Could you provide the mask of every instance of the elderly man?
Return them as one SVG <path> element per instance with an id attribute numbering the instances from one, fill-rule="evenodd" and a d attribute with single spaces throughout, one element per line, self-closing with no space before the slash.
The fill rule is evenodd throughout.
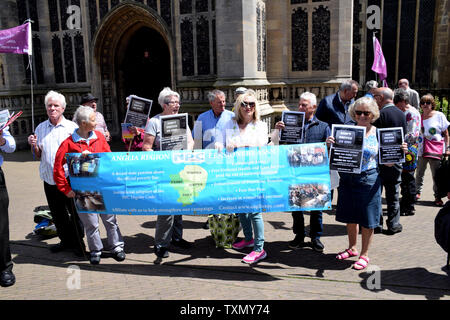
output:
<path id="1" fill-rule="evenodd" d="M 201 141 L 202 145 L 202 149 L 214 149 L 215 142 L 218 141 L 223 142 L 224 136 L 223 138 L 222 128 L 224 124 L 234 116 L 234 113 L 225 109 L 226 103 L 226 98 L 224 92 L 216 89 L 208 93 L 208 98 L 211 108 L 211 109 L 199 115 L 195 123 L 193 133 L 195 142 Z"/>
<path id="2" fill-rule="evenodd" d="M 72 200 L 68 198 L 61 192 L 57 189 L 53 176 L 53 170 L 56 153 L 60 145 L 67 137 L 71 135 L 78 126 L 73 122 L 67 119 L 63 116 L 66 106 L 66 101 L 63 95 L 54 91 L 49 91 L 44 100 L 48 118 L 49 119 L 39 124 L 35 130 L 35 134 L 29 136 L 28 139 L 33 155 L 40 159 L 40 165 L 39 169 L 40 177 L 44 182 L 44 190 L 54 223 L 56 227 L 60 243 L 49 248 L 53 252 L 58 252 L 67 249 L 73 250 L 76 255 L 83 256 L 85 252 L 85 245 L 82 238 L 84 233 L 82 226 L 77 214 L 70 214 L 73 210 L 73 205 Z"/>
<path id="3" fill-rule="evenodd" d="M 365 97 L 368 97 L 373 98 L 373 95 L 375 91 L 378 87 L 378 85 L 377 81 L 373 80 L 369 80 L 371 81 L 366 82 L 365 86 L 365 90 L 366 92 Z"/>
<path id="4" fill-rule="evenodd" d="M 386 234 L 392 235 L 402 231 L 402 226 L 399 221 L 400 217 L 399 190 L 401 182 L 402 164 L 395 164 L 392 166 L 380 165 L 380 173 L 382 184 L 385 189 L 387 208 L 387 213 L 388 217 L 386 222 L 387 226 Z M 404 135 L 407 131 L 406 120 L 405 114 L 393 104 L 393 90 L 383 87 L 377 89 L 374 94 L 374 98 L 377 103 L 380 110 L 380 117 L 372 124 L 378 128 L 402 127 Z M 381 215 L 380 224 L 376 232 L 379 232 L 383 225 L 383 215 Z"/>
<path id="5" fill-rule="evenodd" d="M 85 94 L 87 95 L 82 96 L 80 103 L 80 105 L 87 106 L 91 107 L 94 111 L 96 115 L 96 122 L 97 124 L 95 130 L 97 130 L 101 132 L 105 137 L 108 143 L 109 141 L 110 143 L 111 137 L 109 131 L 108 131 L 106 123 L 103 116 L 100 112 L 97 111 L 97 104 L 98 98 L 94 96 L 90 93 Z"/>
<path id="6" fill-rule="evenodd" d="M 326 122 L 331 127 L 332 124 L 355 124 L 355 123 L 347 112 L 350 105 L 354 100 L 358 92 L 359 86 L 358 82 L 351 80 L 346 80 L 341 84 L 338 92 L 334 94 L 327 96 L 321 100 L 317 109 L 316 114 L 317 119 Z"/>
<path id="7" fill-rule="evenodd" d="M 408 151 L 401 175 L 401 191 L 402 197 L 400 203 L 400 216 L 415 215 L 415 197 L 416 193 L 415 178 L 414 176 L 417 165 L 418 146 L 421 127 L 421 116 L 418 110 L 413 107 L 409 104 L 409 95 L 406 89 L 400 88 L 395 90 L 393 102 L 405 115 L 407 126 L 407 130 L 405 133 L 405 141 L 408 146 Z"/>
<path id="8" fill-rule="evenodd" d="M 321 121 L 316 118 L 315 113 L 317 106 L 316 96 L 312 93 L 308 92 L 304 92 L 300 97 L 298 106 L 298 110 L 305 113 L 305 123 L 304 128 L 303 143 L 325 142 L 328 136 L 330 136 L 330 126 L 325 122 Z M 318 252 L 323 252 L 324 246 L 320 240 L 323 231 L 322 216 L 322 211 L 310 211 L 310 231 L 311 245 L 313 249 Z M 292 211 L 293 223 L 293 231 L 296 237 L 287 245 L 291 248 L 295 249 L 307 246 L 304 240 L 306 234 L 304 222 L 304 212 L 300 211 Z M 275 128 L 279 130 L 283 130 L 285 126 L 283 122 L 281 121 L 276 123 Z M 272 141 L 278 141 L 278 133 L 275 129 L 272 137 Z"/>
<path id="9" fill-rule="evenodd" d="M 400 79 L 398 82 L 398 87 L 401 88 L 406 89 L 409 95 L 409 101 L 412 106 L 419 110 L 420 102 L 420 98 L 418 92 L 414 90 L 409 87 L 409 83 L 408 79 Z"/>
<path id="10" fill-rule="evenodd" d="M 13 267 L 9 242 L 9 220 L 8 213 L 9 199 L 4 176 L 1 166 L 3 163 L 3 156 L 0 155 L 0 286 L 5 287 L 14 285 L 16 279 L 12 271 Z M 14 139 L 9 132 L 9 127 L 7 127 L 0 132 L 0 150 L 7 153 L 15 152 L 16 144 Z"/>

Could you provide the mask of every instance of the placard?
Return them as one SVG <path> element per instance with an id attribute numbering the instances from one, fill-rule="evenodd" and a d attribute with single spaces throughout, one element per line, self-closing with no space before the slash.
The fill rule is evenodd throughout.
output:
<path id="1" fill-rule="evenodd" d="M 188 118 L 187 112 L 182 114 L 170 115 L 160 117 L 161 125 L 160 146 L 160 150 L 187 150 Z"/>
<path id="2" fill-rule="evenodd" d="M 299 144 L 303 142 L 303 132 L 305 116 L 305 112 L 293 111 L 283 111 L 281 120 L 284 122 L 285 128 L 280 131 L 280 143 L 295 144 Z"/>
<path id="3" fill-rule="evenodd" d="M 335 143 L 331 144 L 330 155 L 330 169 L 340 171 L 338 172 L 357 173 L 361 173 L 362 160 L 364 144 L 364 139 L 366 131 L 366 128 L 361 126 L 343 125 L 338 125 L 332 124 L 332 135 L 335 139 Z"/>
<path id="4" fill-rule="evenodd" d="M 133 95 L 131 95 L 129 103 L 127 109 L 127 113 L 125 118 L 124 123 L 128 123 L 138 128 L 145 128 L 149 117 L 152 105 L 152 101 L 144 98 Z"/>
<path id="5" fill-rule="evenodd" d="M 403 135 L 403 127 L 395 127 L 391 128 L 381 128 L 377 130 L 379 145 L 379 164 L 384 164 L 405 163 L 405 154 L 402 149 L 402 143 L 404 142 Z"/>

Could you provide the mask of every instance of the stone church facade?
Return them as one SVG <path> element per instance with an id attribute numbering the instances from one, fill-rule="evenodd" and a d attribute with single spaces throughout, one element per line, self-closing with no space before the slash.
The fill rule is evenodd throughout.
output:
<path id="1" fill-rule="evenodd" d="M 48 90 L 52 89 L 65 94 L 68 104 L 67 117 L 71 116 L 83 94 L 90 91 L 99 98 L 99 109 L 103 114 L 114 137 L 120 137 L 120 125 L 126 114 L 125 96 L 135 94 L 153 100 L 152 116 L 160 111 L 157 101 L 158 93 L 163 87 L 168 86 L 180 93 L 182 105 L 180 112 L 188 112 L 191 125 L 197 115 L 209 108 L 207 93 L 216 87 L 227 93 L 227 106 L 232 107 L 234 89 L 241 86 L 254 89 L 257 93 L 264 119 L 270 128 L 283 109 L 295 109 L 301 92 L 311 91 L 321 98 L 336 91 L 340 83 L 346 79 L 354 79 L 362 84 L 376 77 L 370 69 L 373 59 L 372 37 L 375 32 L 383 47 L 388 67 L 388 80 L 391 87 L 402 77 L 408 78 L 412 84 L 422 87 L 447 88 L 450 81 L 449 65 L 450 35 L 448 21 L 449 1 L 443 0 L 242 0 L 1 0 L 0 5 L 0 29 L 12 28 L 31 18 L 33 33 L 33 62 L 31 72 L 27 56 L 0 53 L 0 107 L 25 112 L 11 129 L 19 144 L 26 145 L 26 138 L 46 116 L 43 99 Z M 33 83 L 33 101 L 30 92 L 30 83 Z M 31 115 L 32 102 L 34 106 L 34 119 Z"/>

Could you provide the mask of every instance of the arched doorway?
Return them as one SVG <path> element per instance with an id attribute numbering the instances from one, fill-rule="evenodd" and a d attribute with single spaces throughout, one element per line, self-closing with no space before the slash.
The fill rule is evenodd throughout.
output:
<path id="1" fill-rule="evenodd" d="M 169 28 L 162 18 L 151 8 L 137 3 L 133 4 L 124 2 L 108 13 L 95 33 L 93 39 L 92 67 L 92 93 L 99 97 L 99 108 L 105 117 L 110 132 L 118 139 L 121 135 L 121 125 L 126 115 L 126 104 L 125 99 L 128 95 L 132 94 L 151 99 L 153 103 L 151 115 L 158 113 L 160 109 L 157 99 L 159 93 L 164 86 L 174 87 L 174 42 Z M 145 60 L 144 51 L 149 51 L 149 59 Z"/>
<path id="2" fill-rule="evenodd" d="M 170 53 L 167 45 L 159 33 L 155 30 L 146 26 L 144 26 L 129 35 L 124 36 L 123 44 L 118 45 L 123 47 L 117 57 L 116 65 L 118 86 L 118 97 L 126 97 L 132 94 L 152 100 L 153 102 L 150 116 L 160 113 L 162 110 L 157 100 L 160 92 L 164 87 L 171 86 L 170 61 Z M 127 109 L 119 107 L 119 119 L 124 119 L 126 110 Z"/>

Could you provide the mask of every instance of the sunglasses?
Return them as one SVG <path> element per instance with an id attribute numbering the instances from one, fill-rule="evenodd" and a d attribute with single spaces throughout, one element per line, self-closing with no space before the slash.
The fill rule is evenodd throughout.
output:
<path id="1" fill-rule="evenodd" d="M 242 102 L 241 105 L 241 107 L 247 108 L 245 107 L 254 108 L 255 108 L 256 104 L 255 102 Z"/>
<path id="2" fill-rule="evenodd" d="M 429 105 L 433 104 L 429 101 L 425 101 L 427 102 L 420 102 L 421 105 L 426 105 L 424 104 Z"/>
<path id="3" fill-rule="evenodd" d="M 359 116 L 361 116 L 363 114 L 366 116 L 370 116 L 372 113 L 369 111 L 365 111 L 355 110 L 355 114 Z"/>

